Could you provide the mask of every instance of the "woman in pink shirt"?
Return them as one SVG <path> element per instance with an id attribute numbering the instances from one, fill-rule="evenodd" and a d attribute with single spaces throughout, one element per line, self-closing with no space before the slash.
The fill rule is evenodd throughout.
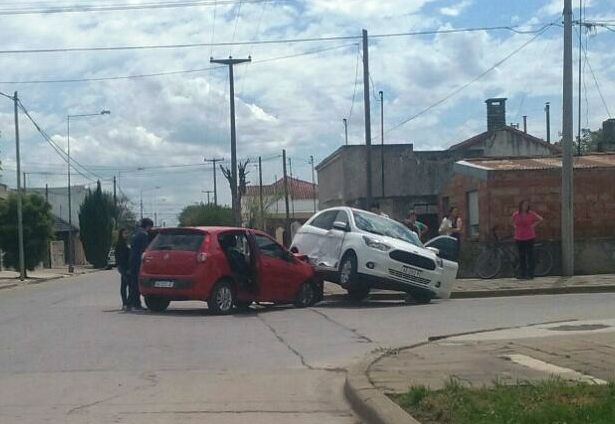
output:
<path id="1" fill-rule="evenodd" d="M 543 221 L 542 217 L 536 213 L 530 210 L 530 206 L 529 201 L 524 200 L 519 203 L 518 210 L 513 213 L 512 217 L 512 221 L 514 228 L 514 238 L 518 247 L 520 267 L 519 268 L 520 273 L 518 279 L 533 279 L 534 275 L 534 260 L 533 247 L 536 234 L 535 229 L 537 225 Z"/>

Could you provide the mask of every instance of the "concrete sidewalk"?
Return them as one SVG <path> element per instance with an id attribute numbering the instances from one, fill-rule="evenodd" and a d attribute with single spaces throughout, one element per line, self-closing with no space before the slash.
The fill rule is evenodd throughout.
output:
<path id="1" fill-rule="evenodd" d="M 518 280 L 514 278 L 507 278 L 486 280 L 482 279 L 459 279 L 455 281 L 451 295 L 452 299 L 461 298 L 497 297 L 543 294 L 592 293 L 609 292 L 615 292 L 615 274 L 602 274 L 600 275 L 581 275 L 569 277 L 552 276 L 546 277 L 539 277 L 532 280 Z M 404 300 L 405 294 L 396 292 L 373 290 L 369 297 L 374 300 Z M 332 300 L 345 296 L 346 291 L 337 284 L 325 283 L 325 296 Z"/>
<path id="2" fill-rule="evenodd" d="M 440 389 L 452 378 L 463 384 L 474 387 L 490 386 L 496 381 L 504 384 L 548 379 L 554 376 L 567 380 L 603 384 L 615 380 L 615 319 L 608 320 L 576 321 L 554 323 L 441 338 L 420 345 L 385 352 L 363 364 L 361 369 L 352 370 L 347 379 L 346 392 L 355 409 L 365 417 L 368 423 L 418 423 L 385 395 L 405 393 L 411 386 L 423 385 L 433 389 Z"/>
<path id="3" fill-rule="evenodd" d="M 76 266 L 73 274 L 69 274 L 67 267 L 59 268 L 42 268 L 27 272 L 27 277 L 23 282 L 19 280 L 19 273 L 14 271 L 4 270 L 6 271 L 0 271 L 0 290 L 3 289 L 15 287 L 22 285 L 35 284 L 51 280 L 89 273 L 99 271 L 89 266 Z"/>

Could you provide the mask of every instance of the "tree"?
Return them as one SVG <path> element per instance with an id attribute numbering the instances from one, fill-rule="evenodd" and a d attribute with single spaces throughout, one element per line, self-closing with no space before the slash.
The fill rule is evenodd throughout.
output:
<path id="1" fill-rule="evenodd" d="M 32 270 L 47 257 L 49 241 L 53 238 L 53 219 L 50 206 L 39 194 L 28 194 L 23 196 L 22 201 L 23 233 L 24 240 L 25 266 L 26 270 Z M 11 193 L 7 199 L 0 202 L 0 248 L 5 251 L 4 263 L 8 267 L 18 270 L 19 266 L 18 232 L 17 225 L 17 193 Z"/>
<path id="2" fill-rule="evenodd" d="M 233 226 L 233 218 L 232 209 L 228 207 L 211 204 L 204 205 L 203 203 L 200 204 L 186 206 L 179 215 L 179 226 Z"/>
<path id="3" fill-rule="evenodd" d="M 96 268 L 104 268 L 107 263 L 108 253 L 110 249 L 112 241 L 112 233 L 114 221 L 114 207 L 112 195 L 102 191 L 100 181 L 98 181 L 96 191 L 89 191 L 82 204 L 79 211 L 80 233 L 82 243 L 87 261 Z"/>
<path id="4" fill-rule="evenodd" d="M 239 183 L 237 187 L 237 204 L 241 205 L 242 196 L 246 193 L 248 181 L 247 180 L 247 176 L 249 173 L 247 167 L 251 160 L 247 159 L 243 162 L 239 161 L 238 166 L 238 175 Z M 234 184 L 234 181 L 231 169 L 220 165 L 220 169 L 227 180 L 232 192 Z"/>
<path id="5" fill-rule="evenodd" d="M 128 197 L 123 194 L 117 197 L 117 206 L 114 212 L 114 217 L 117 221 L 117 228 L 132 228 L 136 225 L 137 219 L 135 213 L 130 209 L 129 205 L 129 201 Z"/>

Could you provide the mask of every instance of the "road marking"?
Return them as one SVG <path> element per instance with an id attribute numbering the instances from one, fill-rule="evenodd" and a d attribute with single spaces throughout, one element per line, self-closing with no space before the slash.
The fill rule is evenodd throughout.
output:
<path id="1" fill-rule="evenodd" d="M 572 369 L 558 366 L 523 354 L 511 354 L 509 355 L 502 355 L 500 358 L 506 359 L 520 365 L 557 376 L 567 380 L 570 380 L 592 384 L 605 385 L 608 383 L 601 379 L 581 373 Z"/>

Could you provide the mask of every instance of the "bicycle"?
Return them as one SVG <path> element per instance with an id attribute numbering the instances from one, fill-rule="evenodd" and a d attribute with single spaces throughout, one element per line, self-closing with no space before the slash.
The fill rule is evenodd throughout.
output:
<path id="1" fill-rule="evenodd" d="M 495 227 L 491 232 L 493 240 L 484 247 L 478 257 L 475 264 L 475 271 L 478 276 L 483 279 L 491 279 L 495 277 L 500 273 L 505 262 L 511 265 L 515 275 L 518 275 L 519 261 L 517 250 L 514 245 L 514 243 L 510 243 L 513 239 L 500 239 L 497 235 Z M 541 243 L 534 243 L 534 256 L 535 262 L 534 275 L 538 277 L 549 275 L 553 267 L 553 258 L 551 252 Z"/>

